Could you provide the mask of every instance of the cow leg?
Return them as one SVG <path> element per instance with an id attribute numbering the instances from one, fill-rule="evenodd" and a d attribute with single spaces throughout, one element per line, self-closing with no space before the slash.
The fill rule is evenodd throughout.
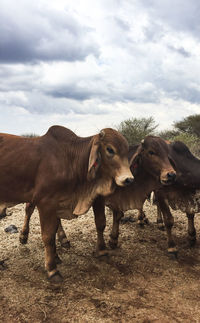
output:
<path id="1" fill-rule="evenodd" d="M 28 240 L 29 230 L 29 225 L 31 216 L 35 208 L 35 205 L 30 203 L 26 203 L 25 212 L 25 216 L 24 223 L 22 229 L 20 233 L 19 239 L 21 244 L 26 244 Z"/>
<path id="2" fill-rule="evenodd" d="M 93 205 L 93 209 L 95 220 L 96 229 L 97 233 L 97 240 L 96 255 L 99 256 L 107 255 L 108 253 L 107 249 L 106 251 L 106 246 L 104 238 L 104 230 L 106 225 L 105 208 L 105 204 L 103 196 L 99 196 L 94 200 Z"/>
<path id="3" fill-rule="evenodd" d="M 61 221 L 59 218 L 59 224 L 57 232 L 57 236 L 59 243 L 60 241 L 61 246 L 67 249 L 71 248 L 70 247 L 70 241 L 68 240 L 64 230 L 61 223 Z"/>
<path id="4" fill-rule="evenodd" d="M 162 213 L 160 208 L 158 204 L 157 207 L 157 225 L 159 230 L 164 230 L 165 229 L 163 221 Z"/>
<path id="5" fill-rule="evenodd" d="M 4 218 L 4 216 L 5 218 L 7 214 L 6 211 L 7 208 L 6 207 L 4 208 L 0 211 L 0 219 Z"/>
<path id="6" fill-rule="evenodd" d="M 122 211 L 113 210 L 113 223 L 112 230 L 110 236 L 109 244 L 112 249 L 114 249 L 116 248 L 118 244 L 119 230 L 119 226 L 121 218 L 125 215 L 124 214 Z"/>
<path id="7" fill-rule="evenodd" d="M 163 215 L 165 226 L 167 234 L 168 246 L 168 253 L 171 254 L 177 255 L 177 248 L 174 240 L 172 236 L 172 228 L 174 223 L 174 219 L 167 204 L 164 200 L 165 199 L 159 199 L 158 203 L 159 203 L 160 208 Z"/>
<path id="8" fill-rule="evenodd" d="M 47 271 L 48 279 L 53 282 L 58 282 L 62 281 L 62 277 L 60 273 L 57 269 L 57 265 L 55 264 L 59 262 L 58 260 L 59 258 L 56 252 L 56 245 L 55 241 L 56 237 L 56 233 L 58 229 L 59 224 L 59 220 L 56 216 L 56 208 L 51 209 L 47 210 L 46 209 L 41 203 L 38 207 L 40 219 L 41 229 L 42 239 L 44 244 L 45 252 L 45 267 Z"/>
<path id="9" fill-rule="evenodd" d="M 144 226 L 145 224 L 149 224 L 149 221 L 147 217 L 146 216 L 145 211 L 144 213 L 143 209 L 139 209 L 141 210 L 138 210 L 138 222 L 137 222 L 140 226 Z"/>
<path id="10" fill-rule="evenodd" d="M 188 220 L 188 236 L 189 244 L 191 247 L 195 245 L 196 241 L 196 232 L 194 224 L 194 218 L 195 214 L 193 213 L 189 214 L 191 213 L 186 213 Z"/>

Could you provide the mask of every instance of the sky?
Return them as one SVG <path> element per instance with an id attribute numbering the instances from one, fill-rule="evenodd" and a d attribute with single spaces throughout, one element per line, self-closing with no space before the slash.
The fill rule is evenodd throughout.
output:
<path id="1" fill-rule="evenodd" d="M 62 125 L 73 130 L 78 136 L 88 136 L 98 133 L 102 128 L 118 126 L 121 122 L 130 118 L 153 117 L 159 126 L 158 130 L 170 129 L 175 121 L 179 121 L 191 114 L 200 114 L 200 0 L 49 0 L 0 0 L 0 131 L 17 135 L 30 134 L 44 135 L 51 125 Z"/>

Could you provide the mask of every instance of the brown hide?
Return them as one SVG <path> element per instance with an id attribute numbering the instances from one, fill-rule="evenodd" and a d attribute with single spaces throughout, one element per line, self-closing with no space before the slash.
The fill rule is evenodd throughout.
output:
<path id="1" fill-rule="evenodd" d="M 66 218 L 73 213 L 78 215 L 86 212 L 92 204 L 97 195 L 106 195 L 112 193 L 115 187 L 114 183 L 121 185 L 126 185 L 126 181 L 132 180 L 133 176 L 130 171 L 128 159 L 128 144 L 125 138 L 115 130 L 110 128 L 103 129 L 101 133 L 91 137 L 83 138 L 77 136 L 70 130 L 66 128 L 58 126 L 52 126 L 44 136 L 33 138 L 28 138 L 6 134 L 0 134 L 0 203 L 11 203 L 15 204 L 27 202 L 34 206 L 37 206 L 39 211 L 42 232 L 42 236 L 45 246 L 45 262 L 49 277 L 54 276 L 56 267 L 55 262 L 55 235 L 58 225 L 58 218 L 62 217 Z"/>
<path id="2" fill-rule="evenodd" d="M 127 210 L 134 209 L 142 210 L 143 204 L 151 191 L 157 188 L 161 187 L 161 174 L 166 173 L 168 169 L 170 172 L 175 172 L 168 158 L 168 149 L 164 141 L 160 138 L 151 136 L 146 138 L 142 144 L 130 147 L 129 152 L 129 158 L 132 164 L 131 166 L 135 176 L 135 181 L 128 186 L 123 188 L 117 187 L 114 193 L 108 196 L 103 201 L 102 198 L 97 198 L 93 206 L 97 231 L 97 251 L 103 253 L 105 250 L 105 244 L 103 236 L 103 233 L 105 226 L 104 201 L 113 211 L 113 226 L 110 243 L 112 247 L 116 246 L 119 232 L 119 220 L 122 215 L 122 212 Z M 30 217 L 26 214 L 24 226 L 22 233 L 22 239 L 27 241 L 27 235 L 29 231 L 29 223 Z M 66 237 L 61 225 L 58 229 L 62 232 L 62 236 Z M 151 154 L 153 150 L 154 154 Z M 167 176 L 166 181 L 167 183 Z"/>

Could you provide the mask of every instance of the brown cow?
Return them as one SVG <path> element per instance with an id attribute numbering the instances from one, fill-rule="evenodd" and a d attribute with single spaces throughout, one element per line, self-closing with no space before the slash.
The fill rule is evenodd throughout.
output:
<path id="1" fill-rule="evenodd" d="M 152 190 L 158 189 L 164 185 L 171 185 L 175 179 L 176 173 L 168 157 L 169 152 L 168 147 L 165 141 L 158 137 L 149 136 L 139 145 L 131 146 L 129 149 L 129 157 L 131 164 L 131 169 L 134 175 L 134 181 L 129 186 L 121 188 L 117 187 L 113 193 L 105 198 L 101 196 L 96 198 L 93 204 L 93 208 L 97 230 L 97 250 L 99 255 L 107 253 L 103 233 L 106 225 L 105 212 L 105 204 L 113 211 L 113 226 L 109 243 L 112 248 L 116 248 L 118 243 L 119 229 L 119 223 L 124 211 L 132 209 L 138 209 L 140 215 L 144 217 L 143 206 L 146 199 Z M 27 241 L 27 235 L 29 231 L 29 224 L 30 216 L 26 216 L 24 225 L 21 234 L 21 239 Z M 67 239 L 61 225 L 60 224 L 59 231 L 60 235 Z"/>
<path id="2" fill-rule="evenodd" d="M 62 277 L 56 267 L 56 254 L 55 237 L 59 223 L 59 218 L 65 218 L 86 213 L 98 195 L 106 196 L 114 191 L 116 184 L 123 186 L 129 183 L 134 179 L 129 167 L 128 156 L 128 144 L 126 140 L 120 133 L 113 129 L 109 128 L 103 129 L 99 134 L 85 138 L 79 137 L 70 130 L 64 127 L 58 126 L 52 126 L 43 137 L 28 138 L 6 134 L 0 134 L 0 203 L 10 203 L 17 204 L 27 202 L 38 208 L 40 218 L 42 238 L 44 243 L 45 251 L 45 265 L 49 279 L 57 281 Z"/>
<path id="3" fill-rule="evenodd" d="M 188 236 L 189 242 L 191 246 L 195 244 L 196 240 L 196 231 L 194 225 L 194 219 L 195 213 L 200 212 L 200 160 L 193 156 L 187 146 L 183 142 L 178 141 L 169 144 L 170 155 L 173 160 L 175 167 L 177 171 L 177 179 L 175 183 L 169 187 L 163 187 L 162 189 L 156 190 L 155 195 L 156 203 L 158 208 L 157 213 L 157 221 L 161 226 L 162 222 L 162 214 L 164 220 L 168 241 L 168 252 L 173 254 L 177 254 L 177 247 L 175 242 L 172 236 L 172 228 L 174 223 L 174 219 L 171 213 L 169 206 L 175 210 L 180 210 L 186 214 L 188 219 Z"/>

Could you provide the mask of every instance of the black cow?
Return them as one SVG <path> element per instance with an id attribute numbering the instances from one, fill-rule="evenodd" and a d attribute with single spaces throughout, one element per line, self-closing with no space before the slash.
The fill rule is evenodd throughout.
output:
<path id="1" fill-rule="evenodd" d="M 200 212 L 200 160 L 193 155 L 188 148 L 183 142 L 178 141 L 168 144 L 171 160 L 172 160 L 177 173 L 177 177 L 175 182 L 171 186 L 165 187 L 155 191 L 155 197 L 156 203 L 158 207 L 158 218 L 157 220 L 159 224 L 162 224 L 162 214 L 166 229 L 168 241 L 168 252 L 177 254 L 177 248 L 174 240 L 172 236 L 172 228 L 174 223 L 174 219 L 170 211 L 170 207 L 175 210 L 180 210 L 186 214 L 188 219 L 188 236 L 190 245 L 194 245 L 196 241 L 196 231 L 194 225 L 194 219 L 195 213 Z"/>

